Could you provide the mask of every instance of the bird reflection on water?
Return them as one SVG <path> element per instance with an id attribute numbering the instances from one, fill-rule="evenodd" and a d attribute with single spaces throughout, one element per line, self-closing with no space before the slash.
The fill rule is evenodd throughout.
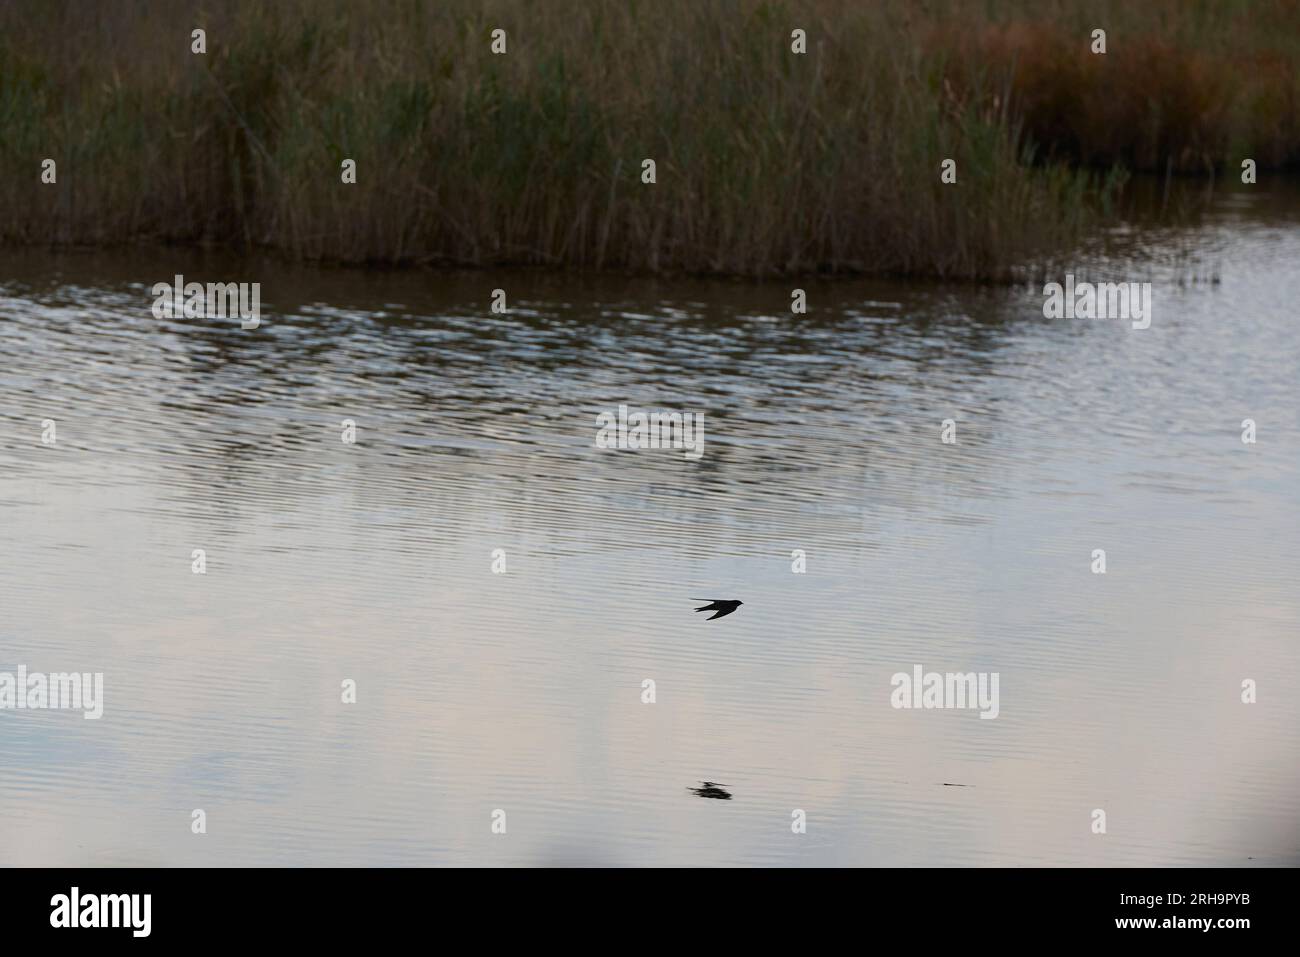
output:
<path id="1" fill-rule="evenodd" d="M 688 790 L 700 797 L 705 798 L 721 800 L 732 800 L 732 795 L 723 788 L 727 787 L 713 782 L 701 781 L 701 787 L 696 787 L 688 788 Z"/>

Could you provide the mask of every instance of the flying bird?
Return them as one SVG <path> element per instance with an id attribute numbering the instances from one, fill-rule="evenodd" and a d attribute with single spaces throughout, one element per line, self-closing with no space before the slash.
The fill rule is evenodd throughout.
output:
<path id="1" fill-rule="evenodd" d="M 706 611 L 714 611 L 715 613 L 705 620 L 711 620 L 728 615 L 736 611 L 739 606 L 744 603 L 739 600 L 727 600 L 693 599 L 710 603 L 694 609 L 695 612 Z"/>

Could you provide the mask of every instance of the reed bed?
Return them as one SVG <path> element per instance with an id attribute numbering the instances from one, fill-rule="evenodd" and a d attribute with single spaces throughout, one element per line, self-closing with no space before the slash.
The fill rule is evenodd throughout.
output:
<path id="1" fill-rule="evenodd" d="M 13 244 L 214 243 L 273 249 L 294 258 L 362 263 L 504 264 L 749 276 L 849 272 L 996 280 L 1010 278 L 1075 243 L 1098 222 L 1129 169 L 1231 173 L 1247 155 L 1267 169 L 1300 161 L 1300 6 L 1290 0 L 1237 3 L 932 2 L 836 0 L 369 0 L 237 0 L 208 4 L 148 1 L 26 0 L 0 5 L 0 242 Z M 1107 54 L 1089 52 L 1090 30 L 1107 29 Z M 57 160 L 57 183 L 40 183 L 41 160 Z M 491 53 L 490 33 L 507 30 L 507 54 Z M 940 163 L 956 160 L 957 184 L 940 183 Z M 195 27 L 207 31 L 206 55 L 189 50 Z M 794 28 L 807 31 L 807 54 L 790 51 Z M 345 158 L 357 163 L 356 185 L 340 182 Z M 645 158 L 655 159 L 657 183 L 641 182 Z"/>

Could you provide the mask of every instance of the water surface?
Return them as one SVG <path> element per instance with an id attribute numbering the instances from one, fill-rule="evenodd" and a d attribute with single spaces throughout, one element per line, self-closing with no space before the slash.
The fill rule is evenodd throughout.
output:
<path id="1" fill-rule="evenodd" d="M 103 671 L 106 714 L 96 722 L 71 712 L 0 712 L 0 863 L 12 865 L 257 864 L 967 865 L 1300 863 L 1300 589 L 1300 202 L 1263 189 L 1221 196 L 1204 221 L 1172 231 L 1116 230 L 1092 278 L 1153 281 L 1156 313 L 1148 331 L 1115 321 L 1043 319 L 1041 288 L 808 281 L 809 314 L 790 315 L 790 284 L 308 268 L 178 249 L 0 255 L 0 670 Z M 705 455 L 595 449 L 595 414 L 620 405 L 705 413 Z M 256 332 L 225 319 L 155 320 L 149 287 L 178 273 L 199 281 L 261 281 L 264 316 Z M 892 709 L 890 677 L 919 663 L 928 670 L 1000 673 L 1000 715 Z M 710 623 L 691 612 L 696 597 L 743 598 L 738 613 Z M 508 315 L 488 311 L 493 288 L 507 291 Z M 1091 834 L 1092 809 L 1107 811 L 1108 834 Z M 1258 704 L 1240 703 L 1245 678 L 1258 681 Z M 207 574 L 191 573 L 192 549 L 207 550 Z M 57 444 L 41 444 L 42 420 L 57 420 Z M 1241 443 L 1242 419 L 1257 421 L 1258 443 Z M 191 834 L 192 809 L 207 812 L 207 834 Z M 956 420 L 957 444 L 940 443 L 942 420 Z M 1106 549 L 1107 574 L 1090 573 L 1094 548 Z M 807 834 L 791 834 L 792 810 L 807 812 Z M 357 422 L 356 445 L 341 442 L 342 420 Z M 346 678 L 357 681 L 357 704 L 340 702 Z M 507 812 L 507 834 L 492 834 L 493 810 Z M 657 702 L 641 703 L 644 679 L 656 682 Z M 791 572 L 793 550 L 806 553 L 807 573 Z"/>

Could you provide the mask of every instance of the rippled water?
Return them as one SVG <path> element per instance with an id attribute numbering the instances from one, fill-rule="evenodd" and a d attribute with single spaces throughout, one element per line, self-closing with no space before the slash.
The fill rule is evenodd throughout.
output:
<path id="1" fill-rule="evenodd" d="M 0 864 L 1227 864 L 1300 862 L 1300 323 L 1300 203 L 1261 192 L 1223 197 L 1199 226 L 1115 237 L 1094 278 L 1154 281 L 1155 319 L 1143 332 L 1114 320 L 1044 320 L 1041 289 L 808 281 L 809 315 L 791 316 L 789 284 L 293 268 L 184 250 L 0 255 L 0 670 L 104 672 L 104 718 L 91 722 L 69 711 L 0 711 Z M 706 413 L 705 456 L 595 449 L 595 414 L 621 405 Z M 149 287 L 173 277 L 262 282 L 262 328 L 244 332 L 233 319 L 154 320 Z M 891 708 L 892 674 L 924 669 L 1000 673 L 1000 716 Z M 697 597 L 743 598 L 739 612 L 709 623 L 691 611 Z M 507 290 L 509 315 L 488 311 L 496 287 Z M 1258 444 L 1241 443 L 1242 419 L 1257 420 Z M 940 443 L 940 422 L 956 420 L 958 444 Z M 1090 573 L 1092 549 L 1106 549 L 1107 574 Z M 1258 704 L 1240 703 L 1245 678 L 1258 681 Z M 192 549 L 207 550 L 207 574 L 191 573 Z M 1094 808 L 1107 811 L 1107 834 L 1090 833 Z M 194 808 L 207 812 L 207 834 L 190 833 Z M 57 444 L 41 444 L 44 419 L 57 421 Z M 792 810 L 807 812 L 807 834 L 791 833 Z M 340 702 L 345 678 L 357 681 L 357 704 Z M 356 420 L 357 444 L 341 442 L 342 420 Z M 507 812 L 507 834 L 492 834 L 493 810 Z M 505 549 L 507 573 L 493 574 L 493 549 Z M 806 552 L 807 573 L 791 573 L 794 549 Z"/>

